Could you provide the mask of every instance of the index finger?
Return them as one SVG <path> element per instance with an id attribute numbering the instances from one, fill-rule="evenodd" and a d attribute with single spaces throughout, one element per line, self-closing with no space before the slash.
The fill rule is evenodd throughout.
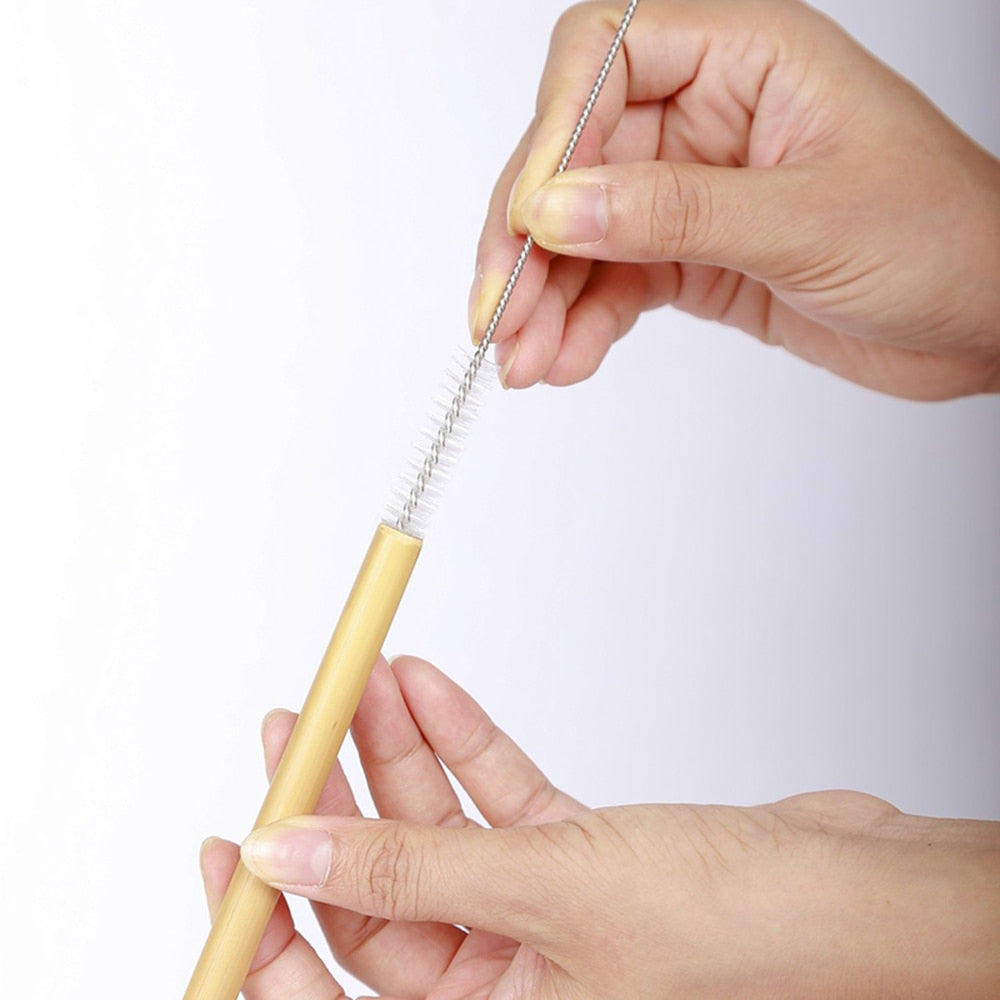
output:
<path id="1" fill-rule="evenodd" d="M 493 316 L 523 246 L 523 237 L 513 236 L 506 229 L 506 207 L 509 194 L 526 156 L 530 143 L 530 131 L 523 138 L 507 163 L 492 193 L 484 225 L 477 249 L 476 272 L 469 300 L 469 325 L 473 343 L 480 343 Z M 529 256 L 492 338 L 494 343 L 499 344 L 513 335 L 533 312 L 546 282 L 550 253 L 536 246 Z"/>
<path id="2" fill-rule="evenodd" d="M 593 66 L 586 75 L 571 73 L 554 56 L 561 25 L 569 20 L 573 10 L 557 24 L 536 107 L 536 118 L 503 170 L 492 195 L 477 253 L 477 273 L 470 296 L 470 328 L 474 343 L 482 339 L 490 323 L 515 262 L 521 252 L 524 227 L 520 223 L 518 206 L 525 196 L 553 176 L 573 145 L 573 162 L 594 163 L 594 129 L 585 129 L 578 134 L 585 108 L 588 117 L 594 108 L 593 96 L 609 81 L 608 72 L 638 0 L 630 0 L 623 19 L 613 18 L 610 38 L 588 31 L 582 53 L 571 44 L 572 57 L 586 60 L 593 54 Z M 508 310 L 503 314 L 492 336 L 499 345 L 523 325 L 537 305 L 547 277 L 548 256 L 537 247 L 527 259 L 518 286 L 514 289 Z"/>
<path id="3" fill-rule="evenodd" d="M 719 8 L 735 6 L 725 1 L 709 9 L 704 2 L 678 1 L 652 4 L 636 14 L 621 42 L 621 50 L 608 72 L 570 166 L 586 166 L 600 164 L 603 151 L 613 137 L 628 104 L 662 100 L 693 80 L 708 46 L 711 23 L 721 20 Z M 513 232 L 525 232 L 520 208 L 527 197 L 553 177 L 566 150 L 568 137 L 572 134 L 594 86 L 594 78 L 623 22 L 623 4 L 600 1 L 573 6 L 557 21 L 539 88 L 533 134 L 524 167 L 509 199 L 508 226 Z"/>
<path id="4" fill-rule="evenodd" d="M 586 811 L 586 807 L 554 786 L 522 749 L 497 726 L 477 702 L 453 681 L 431 664 L 415 657 L 399 657 L 393 661 L 392 668 L 409 711 L 430 747 L 467 792 L 488 823 L 495 827 L 531 825 L 561 821 Z"/>

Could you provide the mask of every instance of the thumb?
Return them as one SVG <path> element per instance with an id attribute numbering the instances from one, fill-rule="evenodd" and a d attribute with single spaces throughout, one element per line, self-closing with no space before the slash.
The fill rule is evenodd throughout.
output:
<path id="1" fill-rule="evenodd" d="M 499 829 L 433 827 L 386 820 L 366 820 L 355 817 L 311 816 L 282 821 L 256 830 L 241 846 L 242 860 L 254 875 L 275 887 L 319 902 L 386 919 L 451 923 L 488 930 L 524 941 L 541 943 L 552 925 L 553 895 L 558 895 L 558 882 L 551 875 L 557 869 L 548 855 L 558 850 L 552 839 L 534 827 Z"/>
<path id="2" fill-rule="evenodd" d="M 535 190 L 523 203 L 521 219 L 535 241 L 552 252 L 595 259 L 628 262 L 686 261 L 728 267 L 765 280 L 776 278 L 806 241 L 802 223 L 809 213 L 798 210 L 809 184 L 806 169 L 793 165 L 753 168 L 653 161 L 582 168 L 567 171 Z"/>

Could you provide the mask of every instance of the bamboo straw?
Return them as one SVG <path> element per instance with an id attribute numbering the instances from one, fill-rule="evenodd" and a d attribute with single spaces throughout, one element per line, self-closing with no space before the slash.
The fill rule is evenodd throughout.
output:
<path id="1" fill-rule="evenodd" d="M 370 674 L 404 592 L 421 547 L 421 540 L 382 523 L 377 529 L 320 666 L 255 824 L 254 829 L 291 816 L 312 813 L 345 737 Z M 277 891 L 258 880 L 240 862 L 233 876 L 183 1000 L 236 1000 L 279 895 Z"/>

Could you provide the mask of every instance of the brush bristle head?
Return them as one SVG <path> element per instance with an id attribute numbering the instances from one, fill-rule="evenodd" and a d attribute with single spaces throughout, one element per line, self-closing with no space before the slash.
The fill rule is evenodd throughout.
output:
<path id="1" fill-rule="evenodd" d="M 496 381 L 496 366 L 485 358 L 485 349 L 471 354 L 463 352 L 455 357 L 446 372 L 445 383 L 435 402 L 433 411 L 422 431 L 411 458 L 393 493 L 384 517 L 386 523 L 414 537 L 423 538 L 431 516 L 463 446 L 465 438 L 487 391 Z"/>

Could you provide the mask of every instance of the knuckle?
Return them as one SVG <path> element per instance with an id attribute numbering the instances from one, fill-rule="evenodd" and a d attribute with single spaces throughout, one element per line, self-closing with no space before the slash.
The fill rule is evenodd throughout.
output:
<path id="1" fill-rule="evenodd" d="M 600 12 L 609 5 L 601 0 L 582 0 L 565 9 L 558 17 L 555 24 L 554 33 L 558 34 L 567 33 L 572 34 L 578 29 L 592 27 L 600 16 Z"/>
<path id="2" fill-rule="evenodd" d="M 704 235 L 710 224 L 712 212 L 710 191 L 689 173 L 683 178 L 673 164 L 664 164 L 654 173 L 649 218 L 649 247 L 661 259 L 682 258 L 697 251 L 704 241 Z"/>
<path id="3" fill-rule="evenodd" d="M 605 0 L 582 0 L 565 9 L 556 19 L 552 33 L 552 47 L 554 51 L 564 53 L 566 58 L 577 59 L 588 54 L 589 50 L 607 46 L 620 21 L 622 12 L 619 5 Z"/>
<path id="4" fill-rule="evenodd" d="M 356 872 L 360 880 L 359 895 L 362 899 L 369 899 L 377 913 L 390 919 L 397 919 L 399 914 L 414 908 L 419 900 L 419 876 L 422 866 L 418 855 L 410 847 L 402 833 L 393 825 L 379 831 L 365 848 Z"/>

